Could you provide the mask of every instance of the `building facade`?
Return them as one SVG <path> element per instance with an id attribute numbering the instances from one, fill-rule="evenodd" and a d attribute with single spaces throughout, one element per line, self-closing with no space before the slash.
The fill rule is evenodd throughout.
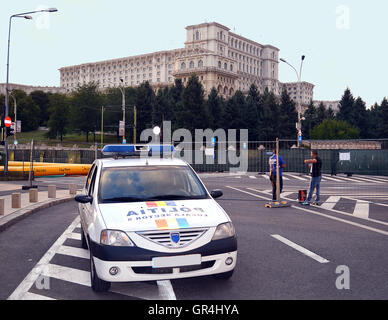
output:
<path id="1" fill-rule="evenodd" d="M 335 114 L 338 113 L 339 109 L 339 105 L 340 101 L 339 100 L 333 101 L 319 100 L 315 100 L 314 102 L 313 100 L 314 107 L 318 108 L 322 102 L 323 106 L 324 105 L 327 110 L 330 108 L 332 109 Z"/>
<path id="2" fill-rule="evenodd" d="M 215 22 L 190 26 L 186 27 L 186 40 L 184 48 L 98 62 L 60 68 L 60 86 L 66 92 L 71 92 L 78 86 L 94 81 L 102 89 L 121 85 L 130 86 L 137 86 L 146 81 L 155 87 L 161 87 L 173 84 L 176 77 L 185 82 L 194 73 L 198 76 L 208 94 L 214 86 L 224 98 L 230 96 L 237 90 L 247 93 L 252 83 L 256 85 L 262 93 L 267 88 L 276 94 L 280 94 L 282 87 L 278 79 L 279 49 L 270 45 L 263 45 L 231 32 L 229 28 Z"/>
<path id="3" fill-rule="evenodd" d="M 22 84 L 9 83 L 8 88 L 9 86 L 9 91 L 16 90 L 22 90 L 28 94 L 29 94 L 34 91 L 42 91 L 46 93 L 65 93 L 66 91 L 64 88 L 60 87 L 39 86 L 22 85 Z M 0 83 L 0 94 L 6 95 L 6 83 Z"/>

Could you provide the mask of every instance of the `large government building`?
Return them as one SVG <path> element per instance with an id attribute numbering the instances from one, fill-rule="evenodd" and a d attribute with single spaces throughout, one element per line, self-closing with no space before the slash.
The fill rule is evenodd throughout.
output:
<path id="1" fill-rule="evenodd" d="M 156 88 L 172 85 L 176 78 L 181 78 L 184 84 L 194 72 L 198 77 L 208 94 L 213 87 L 225 98 L 230 97 L 237 90 L 247 93 L 252 83 L 256 85 L 262 93 L 266 88 L 278 95 L 285 89 L 295 94 L 293 98 L 304 97 L 300 102 L 308 104 L 313 98 L 313 84 L 302 82 L 300 93 L 295 92 L 299 89 L 298 83 L 286 84 L 280 83 L 278 77 L 279 55 L 279 49 L 271 45 L 263 45 L 234 33 L 228 28 L 218 23 L 213 22 L 194 25 L 186 27 L 186 40 L 184 48 L 141 55 L 60 68 L 60 87 L 67 92 L 72 92 L 77 86 L 96 81 L 101 89 L 122 85 L 129 86 L 137 86 L 146 81 Z"/>

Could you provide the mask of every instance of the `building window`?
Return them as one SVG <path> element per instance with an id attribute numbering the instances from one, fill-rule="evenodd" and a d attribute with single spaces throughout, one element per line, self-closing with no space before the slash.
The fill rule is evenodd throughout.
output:
<path id="1" fill-rule="evenodd" d="M 195 37 L 196 40 L 199 40 L 199 31 L 197 31 Z"/>
<path id="2" fill-rule="evenodd" d="M 230 67 L 230 71 L 233 71 L 233 65 L 231 63 Z"/>
<path id="3" fill-rule="evenodd" d="M 199 60 L 198 64 L 198 68 L 202 68 L 203 66 L 203 61 L 201 60 Z"/>
<path id="4" fill-rule="evenodd" d="M 192 61 L 191 60 L 189 66 L 191 69 L 194 68 L 194 62 Z"/>
<path id="5" fill-rule="evenodd" d="M 218 61 L 218 67 L 221 68 L 222 68 L 222 64 L 221 61 Z"/>
<path id="6" fill-rule="evenodd" d="M 224 69 L 227 70 L 227 63 L 224 63 Z"/>
<path id="7" fill-rule="evenodd" d="M 186 65 L 183 61 L 181 64 L 181 69 L 186 69 Z"/>

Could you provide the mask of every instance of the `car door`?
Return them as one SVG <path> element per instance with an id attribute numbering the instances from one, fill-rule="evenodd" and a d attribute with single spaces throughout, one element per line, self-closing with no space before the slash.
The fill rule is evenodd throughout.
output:
<path id="1" fill-rule="evenodd" d="M 87 203 L 85 204 L 80 204 L 81 208 L 81 218 L 83 227 L 86 232 L 89 228 L 92 219 L 93 211 L 93 207 L 91 203 Z M 94 187 L 96 176 L 98 169 L 97 165 L 93 164 L 93 165 L 88 175 L 84 190 L 84 194 L 91 196 L 93 195 Z"/>

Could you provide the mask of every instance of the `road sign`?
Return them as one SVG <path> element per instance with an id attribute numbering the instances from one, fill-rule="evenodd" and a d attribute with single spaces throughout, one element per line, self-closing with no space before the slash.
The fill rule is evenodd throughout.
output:
<path id="1" fill-rule="evenodd" d="M 11 128 L 12 122 L 11 118 L 7 116 L 7 117 L 4 118 L 4 122 L 5 126 L 9 128 L 10 126 Z"/>

